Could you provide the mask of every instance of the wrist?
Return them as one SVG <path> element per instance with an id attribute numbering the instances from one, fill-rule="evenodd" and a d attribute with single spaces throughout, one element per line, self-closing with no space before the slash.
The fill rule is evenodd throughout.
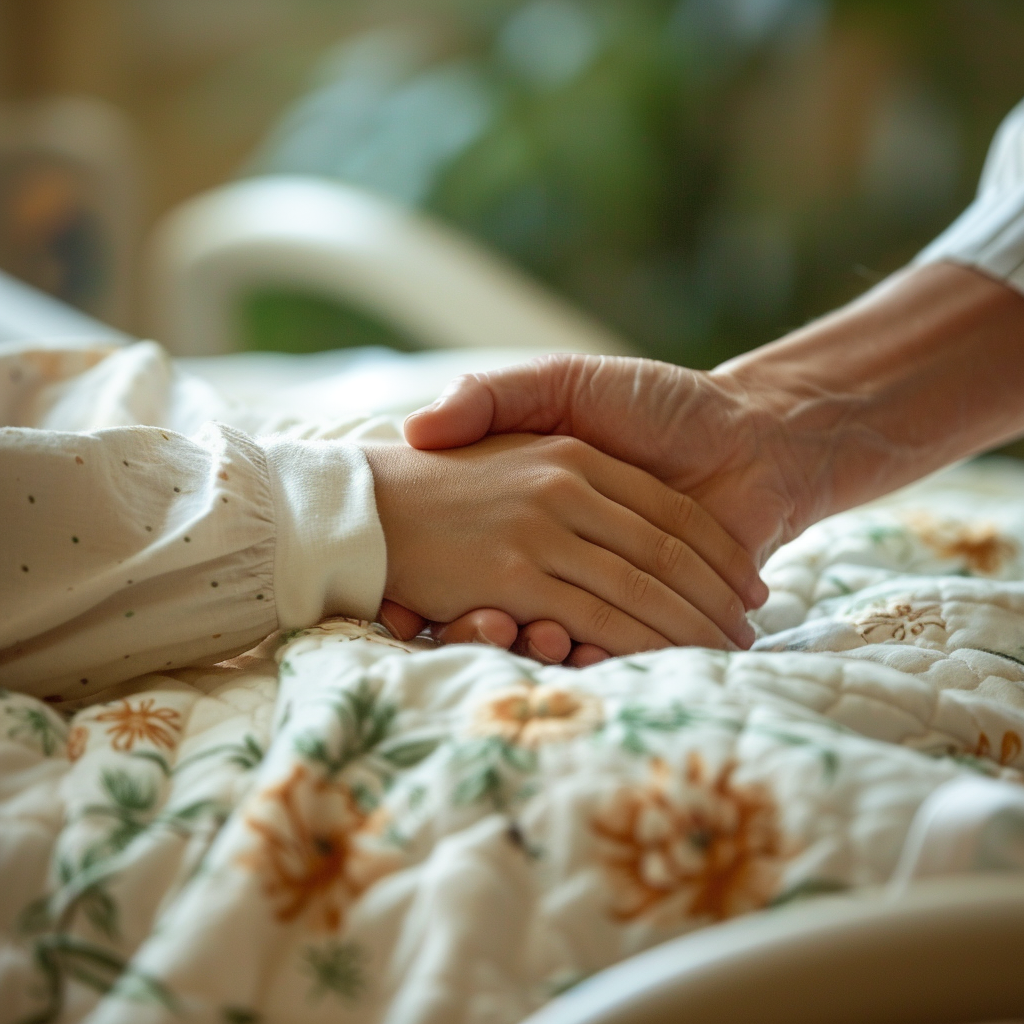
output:
<path id="1" fill-rule="evenodd" d="M 760 485 L 760 493 L 773 496 L 775 503 L 772 520 L 777 525 L 772 536 L 766 536 L 761 561 L 776 548 L 801 534 L 808 526 L 828 514 L 834 500 L 830 468 L 842 424 L 849 419 L 854 401 L 848 396 L 826 392 L 792 371 L 783 371 L 771 361 L 749 358 L 727 362 L 709 373 L 709 379 L 729 397 L 733 413 L 728 427 L 735 436 L 745 436 L 752 472 Z"/>
<path id="2" fill-rule="evenodd" d="M 1016 436 L 1024 427 L 1019 393 L 1024 383 L 1024 363 L 1017 351 L 1024 332 L 1024 299 L 1015 291 L 972 270 L 952 264 L 936 264 L 900 272 L 847 307 L 772 344 L 723 365 L 714 372 L 764 410 L 761 428 L 771 437 L 796 505 L 793 525 L 797 532 L 816 520 L 881 495 L 955 461 Z"/>

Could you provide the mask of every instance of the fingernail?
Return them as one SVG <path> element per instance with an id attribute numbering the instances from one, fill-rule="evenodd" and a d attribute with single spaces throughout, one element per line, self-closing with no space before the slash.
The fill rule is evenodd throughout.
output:
<path id="1" fill-rule="evenodd" d="M 767 600 L 770 594 L 769 588 L 759 576 L 750 588 L 750 595 L 752 602 L 752 609 L 760 608 Z"/>
<path id="2" fill-rule="evenodd" d="M 417 418 L 422 415 L 428 414 L 437 410 L 446 402 L 446 396 L 442 395 L 431 403 L 416 410 L 406 417 L 406 421 Z"/>
<path id="3" fill-rule="evenodd" d="M 476 626 L 472 640 L 469 642 L 482 644 L 490 646 L 497 646 L 494 642 L 485 635 L 479 627 Z"/>
<path id="4" fill-rule="evenodd" d="M 526 646 L 526 652 L 529 657 L 545 665 L 556 664 L 553 659 L 543 654 L 535 645 L 532 640 L 528 640 Z"/>
<path id="5" fill-rule="evenodd" d="M 387 629 L 395 639 L 400 639 L 394 626 L 387 617 L 385 613 L 380 612 L 377 617 L 377 621 Z"/>

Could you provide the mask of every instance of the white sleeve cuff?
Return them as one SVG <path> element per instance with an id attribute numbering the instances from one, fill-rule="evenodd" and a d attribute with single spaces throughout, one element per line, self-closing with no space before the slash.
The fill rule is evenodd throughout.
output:
<path id="1" fill-rule="evenodd" d="M 915 258 L 914 265 L 921 265 L 946 260 L 977 268 L 1024 293 L 1024 180 L 1015 190 L 998 195 L 979 197 L 950 227 Z"/>
<path id="2" fill-rule="evenodd" d="M 916 257 L 913 264 L 920 265 L 946 260 L 977 268 L 1024 293 L 1024 103 L 1020 103 L 1004 120 L 992 142 L 982 174 L 976 199 L 950 227 Z"/>
<path id="3" fill-rule="evenodd" d="M 280 626 L 285 629 L 306 627 L 333 613 L 373 620 L 382 601 L 386 572 L 386 551 L 384 534 L 377 515 L 372 472 L 360 448 L 342 441 L 313 441 L 274 437 L 259 440 L 266 454 L 277 524 L 277 537 L 274 567 L 276 601 Z"/>

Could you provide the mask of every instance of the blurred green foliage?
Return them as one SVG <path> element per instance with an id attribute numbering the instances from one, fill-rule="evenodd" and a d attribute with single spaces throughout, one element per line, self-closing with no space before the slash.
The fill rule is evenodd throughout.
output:
<path id="1" fill-rule="evenodd" d="M 704 368 L 770 339 L 847 299 L 912 256 L 968 202 L 990 135 L 1000 118 L 1024 93 L 1024 3 L 992 0 L 459 0 L 429 3 L 408 0 L 401 13 L 330 50 L 317 70 L 311 92 L 288 112 L 252 164 L 252 173 L 306 173 L 339 178 L 439 216 L 497 248 L 576 303 L 612 324 L 640 352 Z M 308 347 L 301 324 L 316 320 L 317 345 L 355 338 L 342 314 L 297 312 L 304 299 L 291 296 L 293 321 L 278 316 L 274 345 Z"/>
<path id="2" fill-rule="evenodd" d="M 240 328 L 240 336 L 246 340 L 248 349 L 256 351 L 282 351 L 301 354 L 340 348 L 381 346 L 401 351 L 416 351 L 418 347 L 395 328 L 364 311 L 344 306 L 331 299 L 295 288 L 262 288 L 241 296 L 235 315 Z"/>

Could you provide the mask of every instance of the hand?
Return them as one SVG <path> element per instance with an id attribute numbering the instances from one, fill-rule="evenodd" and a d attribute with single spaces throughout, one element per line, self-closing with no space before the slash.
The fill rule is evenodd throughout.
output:
<path id="1" fill-rule="evenodd" d="M 438 402 L 408 419 L 405 432 L 410 443 L 421 448 L 466 444 L 488 432 L 520 430 L 572 434 L 614 456 L 644 468 L 669 485 L 694 497 L 761 565 L 774 549 L 819 519 L 885 494 L 945 465 L 1020 435 L 1024 428 L 1019 395 L 1024 368 L 1019 342 L 1024 326 L 1024 304 L 1019 291 L 970 268 L 943 262 L 905 268 L 844 308 L 707 374 L 646 360 L 555 355 L 528 365 L 456 379 Z"/>
<path id="2" fill-rule="evenodd" d="M 449 623 L 429 623 L 421 616 L 392 601 L 383 600 L 377 619 L 398 639 L 409 640 L 426 630 L 429 636 L 439 644 L 478 643 L 499 647 L 546 664 L 564 664 L 571 667 L 584 667 L 609 658 L 608 651 L 591 644 L 573 644 L 563 627 L 551 620 L 538 620 L 520 628 L 509 615 L 496 609 L 477 609 Z"/>
<path id="3" fill-rule="evenodd" d="M 456 378 L 437 402 L 407 418 L 405 430 L 408 443 L 420 449 L 449 448 L 470 443 L 488 434 L 515 431 L 572 435 L 617 458 L 643 468 L 674 489 L 692 496 L 761 565 L 777 546 L 799 533 L 805 524 L 804 482 L 795 471 L 785 432 L 767 399 L 743 389 L 728 373 L 704 373 L 646 359 L 568 355 L 557 355 L 489 373 Z"/>
<path id="4" fill-rule="evenodd" d="M 425 449 L 464 445 L 492 432 L 520 429 L 554 433 L 571 433 L 606 451 L 644 468 L 679 491 L 688 491 L 762 564 L 772 550 L 801 531 L 795 485 L 782 470 L 794 463 L 769 403 L 759 403 L 725 376 L 696 372 L 649 360 L 556 355 L 504 370 L 457 378 L 436 403 L 406 420 L 406 437 L 412 445 Z M 515 623 L 495 609 L 480 609 L 467 618 L 434 629 L 434 635 L 443 642 L 479 641 L 509 647 Z M 542 661 L 563 661 L 570 642 L 553 622 L 527 624 L 512 641 L 513 649 Z M 424 621 L 397 608 L 389 620 L 402 636 L 413 636 Z M 598 645 L 574 647 L 566 664 L 584 665 L 608 656 Z M 760 581 L 748 597 L 748 606 L 759 607 L 768 595 Z"/>
<path id="5" fill-rule="evenodd" d="M 571 438 L 503 437 L 452 451 L 427 453 L 396 445 L 364 446 L 376 483 L 378 508 L 388 545 L 388 573 L 384 597 L 432 620 L 450 621 L 474 608 L 499 607 L 520 623 L 549 619 L 562 624 L 574 639 L 620 653 L 687 643 L 718 647 L 748 646 L 753 639 L 739 594 L 756 594 L 760 584 L 752 563 L 740 547 L 696 504 L 637 469 L 619 462 Z"/>

